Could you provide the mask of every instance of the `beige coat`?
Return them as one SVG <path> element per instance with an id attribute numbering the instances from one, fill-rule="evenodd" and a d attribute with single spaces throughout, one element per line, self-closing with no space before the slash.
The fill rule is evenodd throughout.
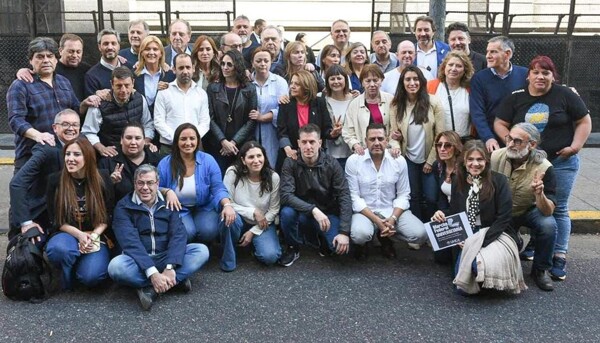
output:
<path id="1" fill-rule="evenodd" d="M 351 150 L 353 150 L 354 145 L 358 143 L 365 147 L 366 129 L 370 121 L 370 112 L 365 104 L 365 94 L 363 93 L 351 101 L 348 107 L 342 133 L 342 137 Z M 383 118 L 383 123 L 389 133 L 390 131 L 390 109 L 393 95 L 384 92 L 380 92 L 380 98 L 379 109 Z"/>
<path id="2" fill-rule="evenodd" d="M 429 95 L 430 99 L 430 105 L 428 113 L 428 121 L 422 125 L 425 131 L 426 162 L 432 166 L 436 158 L 436 153 L 434 143 L 435 135 L 446 130 L 445 123 L 444 110 L 440 101 L 435 95 Z M 391 132 L 398 131 L 402 132 L 402 137 L 401 141 L 390 139 L 390 146 L 393 148 L 401 148 L 402 155 L 406 156 L 407 142 L 408 120 L 409 114 L 405 115 L 402 123 L 398 123 L 397 118 L 397 106 L 392 106 L 390 110 L 390 119 Z"/>

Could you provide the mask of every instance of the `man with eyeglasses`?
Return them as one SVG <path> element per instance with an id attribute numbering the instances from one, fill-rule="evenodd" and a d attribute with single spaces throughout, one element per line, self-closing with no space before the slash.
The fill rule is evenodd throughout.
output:
<path id="1" fill-rule="evenodd" d="M 220 46 L 221 56 L 227 52 L 228 51 L 233 49 L 238 50 L 242 54 L 243 46 L 244 48 L 241 37 L 235 33 L 230 32 L 223 35 L 220 40 Z"/>
<path id="2" fill-rule="evenodd" d="M 169 210 L 162 195 L 158 191 L 159 176 L 156 167 L 145 163 L 135 170 L 134 179 L 135 190 L 127 195 L 117 203 L 114 211 L 113 230 L 117 241 L 123 250 L 122 254 L 112 259 L 108 267 L 109 276 L 117 283 L 135 288 L 143 310 L 149 311 L 158 295 L 173 289 L 187 293 L 191 291 L 191 278 L 209 259 L 209 251 L 205 245 L 196 243 L 187 244 L 187 234 L 178 212 Z"/>
<path id="3" fill-rule="evenodd" d="M 45 233 L 50 224 L 46 209 L 46 191 L 47 177 L 51 174 L 61 170 L 64 164 L 64 159 L 62 150 L 64 143 L 79 137 L 80 123 L 79 114 L 71 109 L 66 109 L 56 114 L 52 128 L 54 132 L 55 146 L 39 143 L 33 146 L 31 157 L 15 175 L 10 182 L 10 197 L 11 211 L 8 236 L 9 240 L 19 233 L 24 233 L 35 226 L 40 232 Z"/>
<path id="4" fill-rule="evenodd" d="M 493 151 L 491 158 L 491 169 L 507 176 L 511 188 L 513 200 L 512 211 L 515 227 L 525 226 L 530 228 L 531 238 L 534 242 L 535 252 L 533 256 L 531 275 L 537 286 L 544 291 L 553 291 L 553 283 L 548 272 L 553 266 L 553 254 L 557 224 L 553 216 L 556 203 L 555 193 L 556 181 L 553 166 L 546 158 L 546 152 L 537 148 L 541 142 L 540 133 L 534 125 L 529 123 L 519 123 L 512 127 L 509 133 L 505 138 L 506 147 Z"/>
<path id="5" fill-rule="evenodd" d="M 407 165 L 403 156 L 393 157 L 387 150 L 388 143 L 386 130 L 384 124 L 372 123 L 366 129 L 365 141 L 367 148 L 364 155 L 353 154 L 348 158 L 345 168 L 346 177 L 348 181 L 352 202 L 353 211 L 350 234 L 355 249 L 354 256 L 358 259 L 367 258 L 367 243 L 373 239 L 374 234 L 377 234 L 384 256 L 388 258 L 395 258 L 396 254 L 391 238 L 397 239 L 414 244 L 423 244 L 427 239 L 427 234 L 422 223 L 409 209 L 410 190 Z"/>

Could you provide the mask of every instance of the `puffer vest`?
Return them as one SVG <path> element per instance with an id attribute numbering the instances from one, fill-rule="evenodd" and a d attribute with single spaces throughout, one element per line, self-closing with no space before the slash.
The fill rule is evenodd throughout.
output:
<path id="1" fill-rule="evenodd" d="M 141 123 L 143 112 L 143 95 L 135 92 L 130 96 L 130 101 L 122 106 L 119 106 L 114 99 L 111 101 L 102 101 L 102 102 L 99 108 L 102 116 L 102 123 L 98 135 L 101 143 L 106 146 L 119 146 L 121 135 L 126 125 L 131 122 L 136 122 Z"/>

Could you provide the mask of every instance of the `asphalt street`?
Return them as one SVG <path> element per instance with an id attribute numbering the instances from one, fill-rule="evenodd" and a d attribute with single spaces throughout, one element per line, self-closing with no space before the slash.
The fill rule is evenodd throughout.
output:
<path id="1" fill-rule="evenodd" d="M 555 283 L 555 292 L 543 292 L 534 285 L 528 274 L 531 262 L 524 263 L 525 280 L 530 288 L 518 296 L 493 291 L 470 297 L 458 296 L 453 290 L 448 267 L 434 265 L 430 250 L 409 251 L 404 244 L 397 244 L 398 258 L 394 260 L 383 259 L 375 249 L 367 261 L 356 262 L 351 257 L 322 258 L 312 249 L 302 250 L 300 259 L 290 268 L 261 266 L 246 252 L 241 254 L 238 269 L 231 273 L 220 272 L 215 255 L 201 272 L 193 277 L 193 291 L 188 294 L 175 293 L 161 296 L 150 312 L 142 312 L 134 290 L 113 285 L 93 290 L 80 288 L 70 292 L 59 294 L 40 304 L 16 302 L 0 296 L 0 342 L 7 342 L 337 342 L 600 342 L 600 301 L 598 284 L 600 271 L 600 235 L 573 235 L 567 281 Z M 0 236 L 0 260 L 4 259 L 6 236 Z"/>

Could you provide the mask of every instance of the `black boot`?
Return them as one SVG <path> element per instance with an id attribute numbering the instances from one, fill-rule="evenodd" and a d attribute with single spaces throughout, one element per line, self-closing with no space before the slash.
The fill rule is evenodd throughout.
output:
<path id="1" fill-rule="evenodd" d="M 553 283 L 547 270 L 541 270 L 533 268 L 531 274 L 532 277 L 536 285 L 541 289 L 545 291 L 553 291 Z"/>

